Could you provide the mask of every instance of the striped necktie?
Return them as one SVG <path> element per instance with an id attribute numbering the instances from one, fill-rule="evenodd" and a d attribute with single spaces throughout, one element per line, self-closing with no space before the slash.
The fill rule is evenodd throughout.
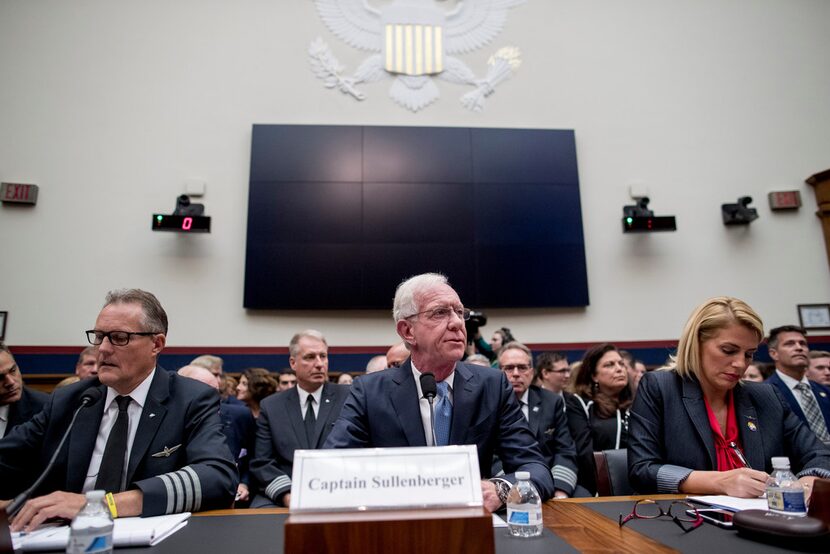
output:
<path id="1" fill-rule="evenodd" d="M 447 381 L 442 381 L 437 383 L 438 396 L 439 398 L 435 406 L 435 434 L 436 446 L 444 446 L 449 444 L 449 440 L 452 416 L 452 405 L 449 398 L 449 387 Z"/>
<path id="2" fill-rule="evenodd" d="M 800 382 L 794 387 L 798 391 L 801 397 L 801 404 L 809 426 L 820 440 L 825 444 L 830 444 L 830 435 L 823 417 L 816 400 L 812 393 L 810 386 L 806 383 Z"/>

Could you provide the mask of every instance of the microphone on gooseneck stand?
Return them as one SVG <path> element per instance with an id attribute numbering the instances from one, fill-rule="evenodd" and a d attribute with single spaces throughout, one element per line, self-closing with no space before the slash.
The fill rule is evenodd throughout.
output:
<path id="1" fill-rule="evenodd" d="M 27 489 L 16 497 L 6 508 L 6 513 L 10 518 L 16 515 L 31 495 L 42 483 L 51 471 L 56 459 L 73 427 L 75 420 L 82 409 L 97 402 L 104 395 L 99 388 L 93 387 L 84 392 L 80 399 L 80 406 L 76 409 L 70 422 L 48 464 L 36 481 Z"/>
<path id="2" fill-rule="evenodd" d="M 428 400 L 430 411 L 430 428 L 432 432 L 432 441 L 434 447 L 436 444 L 434 422 L 434 414 L 433 401 L 437 393 L 437 386 L 434 374 L 427 372 L 420 375 L 420 383 L 423 396 Z"/>

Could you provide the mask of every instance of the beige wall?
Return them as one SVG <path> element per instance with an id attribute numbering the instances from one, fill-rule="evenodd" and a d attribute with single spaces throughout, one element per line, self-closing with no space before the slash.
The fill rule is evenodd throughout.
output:
<path id="1" fill-rule="evenodd" d="M 442 98 L 419 114 L 411 114 L 392 103 L 387 94 L 389 81 L 362 86 L 368 97 L 363 103 L 323 87 L 308 68 L 306 50 L 311 40 L 321 35 L 350 71 L 366 56 L 329 34 L 309 0 L 205 1 L 1 0 L 0 5 L 0 181 L 38 183 L 41 197 L 35 209 L 0 207 L 0 310 L 10 311 L 7 341 L 13 345 L 81 345 L 108 289 L 132 285 L 156 292 L 171 315 L 170 346 L 284 346 L 297 328 L 320 327 L 334 346 L 391 344 L 395 336 L 387 313 L 247 313 L 242 307 L 250 135 L 253 123 L 316 123 L 571 128 L 576 132 L 591 305 L 585 310 L 490 310 L 490 330 L 506 324 L 525 342 L 672 339 L 696 303 L 716 294 L 740 295 L 758 309 L 770 326 L 797 320 L 796 303 L 829 302 L 830 278 L 812 191 L 802 180 L 830 166 L 830 47 L 825 37 L 830 3 L 819 0 L 532 0 L 510 12 L 506 29 L 491 46 L 462 58 L 480 75 L 489 56 L 500 46 L 515 44 L 523 50 L 523 64 L 516 76 L 499 87 L 482 114 L 469 113 L 458 104 L 464 87 L 439 82 Z M 180 236 L 149 231 L 150 213 L 170 211 L 189 177 L 207 181 L 206 212 L 213 217 L 213 232 L 206 236 Z M 648 189 L 655 213 L 677 215 L 678 232 L 648 236 L 623 236 L 619 226 L 630 182 Z M 745 195 L 754 196 L 761 218 L 746 229 L 722 226 L 719 205 Z M 771 214 L 766 201 L 767 191 L 800 189 L 805 205 L 798 213 Z"/>

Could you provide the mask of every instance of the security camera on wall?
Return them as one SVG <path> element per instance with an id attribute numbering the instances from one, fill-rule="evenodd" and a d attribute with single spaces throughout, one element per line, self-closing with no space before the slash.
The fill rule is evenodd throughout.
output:
<path id="1" fill-rule="evenodd" d="M 184 194 L 177 197 L 176 206 L 173 213 L 169 215 L 161 214 L 153 214 L 152 227 L 152 231 L 164 231 L 186 233 L 210 233 L 211 219 L 209 216 L 204 216 L 204 204 L 192 203 L 189 196 Z"/>
<path id="2" fill-rule="evenodd" d="M 752 201 L 752 197 L 746 196 L 739 198 L 737 203 L 721 204 L 723 223 L 728 226 L 741 225 L 747 225 L 759 217 L 756 208 L 750 208 L 749 205 Z"/>

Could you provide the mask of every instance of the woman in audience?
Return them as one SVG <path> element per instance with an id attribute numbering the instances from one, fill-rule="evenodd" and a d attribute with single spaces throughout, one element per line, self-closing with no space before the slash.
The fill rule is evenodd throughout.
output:
<path id="1" fill-rule="evenodd" d="M 247 405 L 253 414 L 254 418 L 258 418 L 260 411 L 260 402 L 266 397 L 276 392 L 277 386 L 277 382 L 267 369 L 261 368 L 248 368 L 242 373 L 237 389 L 237 399 L 241 401 Z"/>
<path id="2" fill-rule="evenodd" d="M 612 344 L 604 343 L 590 348 L 585 354 L 577 372 L 571 374 L 571 380 L 568 389 L 571 394 L 564 394 L 569 427 L 577 449 L 578 463 L 578 482 L 592 494 L 596 492 L 595 467 L 593 452 L 612 449 L 626 448 L 628 443 L 628 409 L 632 403 L 626 366 L 616 347 Z"/>
<path id="3" fill-rule="evenodd" d="M 353 377 L 350 373 L 344 372 L 338 376 L 337 380 L 337 384 L 346 385 L 351 385 L 353 382 Z"/>
<path id="4" fill-rule="evenodd" d="M 761 319 L 747 304 L 735 298 L 719 297 L 705 302 L 692 313 L 680 337 L 676 356 L 667 367 L 646 374 L 641 381 L 631 414 L 631 431 L 628 450 L 629 476 L 634 489 L 641 493 L 685 493 L 757 497 L 764 493 L 773 456 L 789 456 L 792 469 L 808 490 L 816 477 L 830 477 L 830 451 L 798 417 L 793 414 L 774 388 L 763 384 L 740 382 L 764 334 Z"/>

